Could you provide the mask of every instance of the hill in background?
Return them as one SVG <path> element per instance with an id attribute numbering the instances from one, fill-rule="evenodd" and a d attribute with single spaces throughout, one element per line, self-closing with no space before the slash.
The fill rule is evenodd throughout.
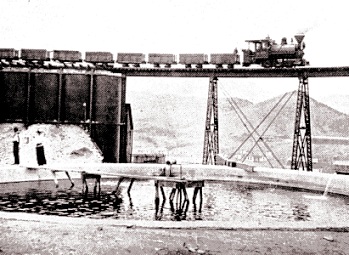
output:
<path id="1" fill-rule="evenodd" d="M 336 94 L 338 95 L 331 95 L 320 98 L 320 101 L 325 104 L 339 111 L 344 113 L 349 114 L 349 95 L 340 95 Z"/>
<path id="2" fill-rule="evenodd" d="M 170 158 L 174 158 L 181 163 L 202 163 L 202 158 L 207 99 L 185 95 L 161 95 L 137 93 L 128 94 L 127 102 L 132 104 L 134 127 L 134 153 L 163 153 Z M 293 139 L 297 92 L 288 92 L 278 106 L 258 129 L 259 134 L 264 133 L 263 139 L 268 141 L 268 144 L 284 165 L 291 156 Z M 219 111 L 219 131 L 220 151 L 223 155 L 230 156 L 248 136 L 249 133 L 238 117 L 231 104 L 231 98 L 221 97 L 218 99 Z M 347 137 L 349 133 L 349 116 L 311 98 L 310 101 L 312 136 L 326 136 Z M 255 104 L 243 99 L 233 98 L 255 128 L 281 98 L 283 95 Z M 317 145 L 313 143 L 313 157 L 325 160 L 331 160 L 334 156 L 346 154 L 346 147 L 342 145 Z M 253 144 L 253 139 L 249 139 L 244 146 L 239 149 L 238 153 L 249 151 Z M 269 124 L 288 97 L 291 97 L 272 124 Z M 256 154 L 261 154 L 257 147 L 252 152 Z"/>

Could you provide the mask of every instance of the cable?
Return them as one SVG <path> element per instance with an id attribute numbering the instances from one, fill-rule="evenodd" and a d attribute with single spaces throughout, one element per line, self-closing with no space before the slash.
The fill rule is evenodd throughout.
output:
<path id="1" fill-rule="evenodd" d="M 295 91 L 293 91 L 285 102 L 279 110 L 275 116 L 266 128 L 262 134 L 262 136 L 264 135 L 271 125 L 273 123 L 280 113 L 284 108 L 293 95 L 294 95 Z M 245 161 L 247 157 L 252 151 L 256 144 L 251 148 L 251 150 L 249 152 L 242 161 L 243 162 Z M 278 104 L 280 102 L 279 100 Z M 286 92 L 285 95 L 287 94 Z"/>
<path id="2" fill-rule="evenodd" d="M 262 138 L 257 131 L 255 132 L 260 139 L 263 143 L 267 149 L 269 151 L 273 154 L 272 155 L 281 166 L 283 169 L 284 167 L 280 161 L 276 156 L 272 150 Z M 235 104 L 236 106 L 244 117 L 247 122 L 250 126 L 252 129 L 253 127 L 253 126 L 251 122 L 249 121 L 247 117 L 242 110 L 235 101 Z M 258 146 L 265 157 L 268 161 L 272 168 L 274 168 L 273 167 L 268 158 L 264 153 L 260 146 L 258 144 Z M 254 139 L 255 143 L 256 142 L 259 140 Z M 247 129 L 249 133 L 251 133 L 249 129 Z M 234 101 L 233 98 L 232 100 Z"/>
<path id="3" fill-rule="evenodd" d="M 266 119 L 276 107 L 277 107 L 287 94 L 286 92 L 280 99 L 277 103 L 269 112 L 262 120 L 253 130 L 246 138 L 243 142 L 232 154 L 229 158 L 230 159 L 238 152 L 245 143 L 256 131 L 263 123 Z"/>
<path id="4" fill-rule="evenodd" d="M 240 114 L 242 114 L 245 118 L 251 127 L 253 128 L 252 124 L 249 122 L 248 121 L 246 115 L 244 115 L 244 114 L 238 105 L 233 98 L 228 96 L 227 93 L 223 91 L 224 94 L 229 98 L 228 101 L 231 105 L 233 109 L 236 113 L 242 123 L 246 129 L 249 133 L 251 132 L 249 128 L 246 124 L 242 118 Z M 263 155 L 267 160 L 271 167 L 273 168 L 273 166 L 272 164 L 266 155 L 263 150 L 260 146 L 261 145 L 257 144 L 259 148 Z M 257 143 L 259 141 L 253 136 L 252 135 L 253 140 Z M 239 115 L 239 113 L 236 109 L 236 108 L 241 112 Z M 258 137 L 258 133 L 256 131 L 256 133 Z"/>

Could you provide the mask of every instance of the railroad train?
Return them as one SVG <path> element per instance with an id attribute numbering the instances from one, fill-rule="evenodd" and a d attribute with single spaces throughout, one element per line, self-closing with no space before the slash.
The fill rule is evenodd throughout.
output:
<path id="1" fill-rule="evenodd" d="M 208 59 L 208 54 L 178 54 L 178 63 L 176 54 L 149 53 L 148 55 L 141 53 L 117 53 L 116 60 L 111 52 L 86 51 L 83 60 L 81 51 L 59 50 L 48 51 L 44 49 L 22 49 L 19 51 L 12 48 L 2 48 L 0 51 L 0 65 L 11 65 L 12 61 L 17 61 L 16 64 L 34 64 L 41 66 L 48 61 L 55 63 L 90 63 L 96 66 L 109 67 L 119 64 L 123 67 L 130 67 L 128 66 L 139 67 L 145 64 L 152 64 L 156 69 L 162 66 L 166 68 L 170 68 L 174 65 L 183 65 L 187 68 L 192 68 L 193 64 L 197 68 L 203 68 L 204 65 L 215 65 L 216 68 L 225 68 L 231 69 L 240 64 L 240 56 L 236 48 L 232 53 L 210 54 Z M 303 66 L 309 64 L 303 57 L 304 53 L 303 50 L 305 46 L 303 42 L 304 35 L 295 35 L 298 44 L 287 44 L 286 39 L 283 38 L 281 44 L 277 44 L 268 37 L 261 40 L 247 40 L 246 42 L 254 44 L 254 50 L 248 49 L 243 49 L 243 59 L 242 66 L 248 67 L 252 64 L 256 64 L 266 68 L 277 67 L 286 67 Z"/>

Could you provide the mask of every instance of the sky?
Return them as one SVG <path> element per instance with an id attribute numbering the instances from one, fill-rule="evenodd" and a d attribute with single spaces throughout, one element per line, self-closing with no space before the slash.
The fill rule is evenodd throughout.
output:
<path id="1" fill-rule="evenodd" d="M 0 16 L 0 48 L 44 48 L 50 50 L 109 51 L 115 54 L 119 52 L 166 53 L 230 53 L 236 48 L 240 51 L 247 46 L 245 39 L 262 39 L 268 36 L 280 43 L 281 37 L 287 37 L 289 41 L 297 33 L 305 33 L 305 58 L 309 61 L 311 66 L 349 66 L 349 52 L 346 47 L 349 37 L 346 27 L 349 22 L 346 1 L 306 1 L 248 0 L 242 1 L 220 0 L 202 0 L 198 1 L 184 0 L 156 0 L 152 1 L 138 0 L 119 1 L 115 0 L 100 0 L 96 1 L 80 0 L 1 0 L 0 5 L 2 12 Z M 298 88 L 298 79 L 243 79 L 220 79 L 218 83 L 232 95 L 256 102 L 264 100 Z M 145 91 L 153 93 L 185 93 L 189 95 L 207 96 L 208 79 L 148 78 L 127 78 L 128 93 L 135 91 Z M 310 95 L 316 99 L 333 94 L 349 94 L 349 78 L 313 78 L 309 79 Z"/>

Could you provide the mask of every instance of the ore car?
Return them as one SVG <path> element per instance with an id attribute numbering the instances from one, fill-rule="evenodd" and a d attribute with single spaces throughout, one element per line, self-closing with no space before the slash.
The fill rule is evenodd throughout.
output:
<path id="1" fill-rule="evenodd" d="M 86 62 L 95 63 L 113 63 L 113 54 L 109 52 L 97 52 L 87 51 L 89 52 L 85 52 L 85 60 Z"/>
<path id="2" fill-rule="evenodd" d="M 50 59 L 49 52 L 45 49 L 21 49 L 21 58 L 22 60 L 35 61 L 46 61 Z"/>
<path id="3" fill-rule="evenodd" d="M 148 63 L 154 65 L 154 67 L 160 67 L 161 63 L 165 65 L 165 67 L 170 68 L 172 64 L 176 64 L 176 56 L 173 54 L 165 54 L 153 53 L 149 53 L 148 56 Z"/>
<path id="4" fill-rule="evenodd" d="M 1 49 L 0 50 L 0 59 L 12 60 L 13 59 L 18 59 L 18 50 L 16 50 L 12 48 L 3 48 Z"/>
<path id="5" fill-rule="evenodd" d="M 218 54 L 211 54 L 210 57 L 210 64 L 212 64 L 216 65 L 216 68 L 223 68 L 223 65 L 228 65 L 226 66 L 230 69 L 235 67 L 233 66 L 236 64 L 240 64 L 240 57 L 238 53 L 237 49 L 235 49 L 234 53 Z"/>
<path id="6" fill-rule="evenodd" d="M 77 51 L 63 50 L 54 50 L 53 53 L 53 60 L 56 60 L 64 62 L 80 62 L 82 61 L 81 52 Z"/>
<path id="7" fill-rule="evenodd" d="M 204 64 L 208 64 L 208 55 L 204 54 L 179 54 L 179 64 L 184 64 L 186 68 L 191 68 L 192 63 L 193 64 L 196 65 L 196 68 L 202 68 Z"/>
<path id="8" fill-rule="evenodd" d="M 249 66 L 252 64 L 258 64 L 265 68 L 274 67 L 285 67 L 304 66 L 310 64 L 303 58 L 305 45 L 303 41 L 305 35 L 296 35 L 295 38 L 298 43 L 293 43 L 293 41 L 288 45 L 286 38 L 282 38 L 281 44 L 276 43 L 268 37 L 266 39 L 258 40 L 247 40 L 248 44 L 252 44 L 254 45 L 253 49 L 248 48 L 243 50 L 243 66 Z"/>
<path id="9" fill-rule="evenodd" d="M 146 63 L 145 58 L 145 54 L 139 53 L 118 53 L 116 62 L 121 64 L 125 67 L 127 67 L 130 65 L 128 64 L 132 64 L 136 67 L 138 67 L 141 65 L 139 64 L 144 64 Z"/>

